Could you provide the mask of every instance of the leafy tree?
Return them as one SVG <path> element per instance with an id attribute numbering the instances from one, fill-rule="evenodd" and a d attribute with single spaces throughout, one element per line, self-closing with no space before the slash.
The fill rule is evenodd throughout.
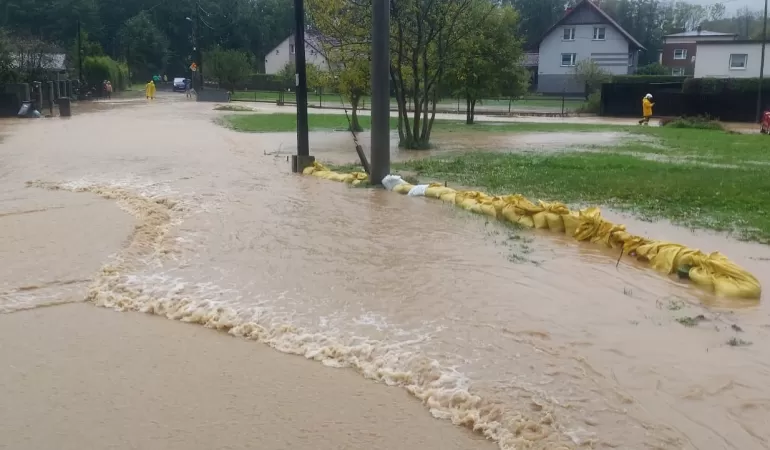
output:
<path id="1" fill-rule="evenodd" d="M 169 56 L 169 43 L 166 37 L 154 24 L 148 12 L 143 11 L 125 22 L 119 33 L 119 39 L 122 44 L 128 64 L 134 73 L 140 73 L 146 78 L 161 72 L 165 69 Z"/>
<path id="2" fill-rule="evenodd" d="M 16 78 L 16 73 L 13 68 L 13 62 L 11 57 L 10 44 L 7 35 L 4 30 L 0 29 L 0 84 L 13 82 Z"/>
<path id="3" fill-rule="evenodd" d="M 568 5 L 568 1 L 564 0 L 505 0 L 502 4 L 509 4 L 519 12 L 520 18 L 518 25 L 518 30 L 524 41 L 524 47 L 537 52 L 537 45 L 547 30 L 563 16 Z"/>
<path id="4" fill-rule="evenodd" d="M 529 74 L 520 65 L 522 57 L 521 43 L 517 31 L 518 14 L 510 6 L 489 8 L 479 2 L 474 9 L 475 21 L 478 25 L 473 31 L 458 42 L 452 62 L 447 71 L 448 84 L 455 94 L 466 99 L 466 124 L 473 124 L 476 104 L 479 99 L 502 96 L 506 87 L 509 94 L 517 94 L 516 90 L 523 85 L 522 80 L 528 80 Z"/>
<path id="5" fill-rule="evenodd" d="M 611 77 L 609 73 L 603 70 L 597 63 L 592 60 L 587 59 L 585 60 L 579 61 L 573 69 L 572 76 L 580 83 L 585 85 L 586 89 L 586 99 L 587 101 L 590 95 L 600 90 L 603 83 L 608 82 Z"/>
<path id="6" fill-rule="evenodd" d="M 203 57 L 207 75 L 217 81 L 220 85 L 231 92 L 233 92 L 236 86 L 246 80 L 253 71 L 253 65 L 249 56 L 246 52 L 238 50 L 224 50 L 220 47 L 216 47 L 204 53 Z"/>
<path id="7" fill-rule="evenodd" d="M 667 75 L 669 72 L 666 67 L 656 62 L 643 66 L 639 67 L 637 70 L 636 75 L 653 75 L 651 76 L 660 75 Z"/>
<path id="8" fill-rule="evenodd" d="M 70 48 L 68 54 L 68 61 L 70 67 L 77 71 L 80 66 L 80 57 L 84 58 L 100 56 L 104 56 L 104 52 L 102 47 L 97 41 L 91 40 L 87 31 L 81 29 L 81 40 L 80 44 L 81 50 L 80 55 L 78 51 L 80 45 L 76 36 Z"/>

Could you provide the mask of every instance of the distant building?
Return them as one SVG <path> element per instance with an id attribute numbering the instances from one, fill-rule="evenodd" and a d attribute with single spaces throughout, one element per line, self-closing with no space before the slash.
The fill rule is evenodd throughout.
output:
<path id="1" fill-rule="evenodd" d="M 296 53 L 295 50 L 295 36 L 292 34 L 270 51 L 265 57 L 265 73 L 272 75 L 277 74 L 282 71 L 287 64 L 295 62 Z M 329 71 L 328 60 L 324 57 L 322 47 L 323 37 L 316 33 L 310 32 L 305 33 L 305 52 L 306 64 L 311 64 L 324 71 Z"/>
<path id="2" fill-rule="evenodd" d="M 548 30 L 539 43 L 539 52 L 537 76 L 537 91 L 546 94 L 583 94 L 586 88 L 573 77 L 574 68 L 580 61 L 589 60 L 596 62 L 603 70 L 614 75 L 625 75 L 635 73 L 638 62 L 639 51 L 645 48 L 605 12 L 590 0 L 582 0 L 573 8 L 568 10 L 564 16 Z"/>
<path id="3" fill-rule="evenodd" d="M 706 77 L 727 78 L 759 78 L 762 52 L 762 42 L 755 40 L 736 40 L 725 41 L 701 41 L 697 43 L 697 51 L 698 55 L 694 67 L 694 76 L 698 78 Z M 764 75 L 770 75 L 770 43 L 768 43 L 765 53 Z"/>
<path id="4" fill-rule="evenodd" d="M 664 36 L 664 44 L 659 56 L 659 62 L 669 70 L 671 75 L 678 76 L 690 76 L 694 75 L 697 49 L 698 43 L 732 41 L 736 40 L 739 35 L 731 33 L 723 33 L 704 30 L 700 29 L 677 33 Z"/>

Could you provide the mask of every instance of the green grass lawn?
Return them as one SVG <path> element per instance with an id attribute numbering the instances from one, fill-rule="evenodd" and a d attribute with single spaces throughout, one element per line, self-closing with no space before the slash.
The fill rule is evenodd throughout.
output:
<path id="1" fill-rule="evenodd" d="M 480 122 L 474 125 L 468 126 L 457 120 L 436 120 L 434 124 L 434 131 L 445 133 L 477 131 L 501 133 L 509 132 L 590 131 L 608 130 L 623 131 L 631 128 L 612 125 L 562 124 L 557 125 L 538 123 L 488 123 Z M 243 114 L 224 116 L 223 123 L 227 126 L 237 131 L 246 132 L 289 132 L 296 131 L 296 114 L 276 113 L 274 114 Z M 344 114 L 309 114 L 309 130 L 316 131 L 347 130 L 349 125 L 347 119 Z M 358 120 L 363 129 L 369 129 L 371 124 L 370 117 L 361 115 Z M 395 129 L 397 125 L 397 119 L 391 119 L 391 129 Z"/>
<path id="2" fill-rule="evenodd" d="M 589 152 L 531 155 L 480 152 L 394 164 L 394 171 L 410 171 L 425 179 L 445 180 L 462 185 L 483 188 L 494 194 L 521 193 L 534 199 L 555 200 L 576 204 L 598 204 L 632 212 L 647 220 L 665 218 L 682 225 L 731 232 L 741 239 L 770 243 L 770 142 L 766 136 L 738 135 L 715 131 L 659 128 L 644 130 L 644 134 L 656 138 L 656 144 L 635 143 Z M 649 154 L 667 156 L 662 160 L 646 159 Z M 731 165 L 723 168 L 722 163 Z"/>

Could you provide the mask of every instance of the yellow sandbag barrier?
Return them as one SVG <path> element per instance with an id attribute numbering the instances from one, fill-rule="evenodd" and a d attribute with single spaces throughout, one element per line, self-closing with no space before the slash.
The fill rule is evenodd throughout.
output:
<path id="1" fill-rule="evenodd" d="M 425 189 L 425 196 L 457 205 L 465 210 L 534 228 L 562 232 L 580 241 L 599 243 L 612 248 L 622 248 L 622 252 L 650 265 L 654 269 L 664 274 L 685 273 L 692 282 L 725 297 L 760 299 L 761 285 L 755 277 L 719 253 L 706 254 L 679 244 L 652 240 L 628 233 L 623 225 L 614 224 L 603 219 L 599 208 L 591 207 L 575 212 L 558 202 L 532 202 L 521 195 L 491 196 L 483 192 L 457 190 L 433 183 Z M 318 162 L 311 167 L 305 168 L 303 174 L 355 185 L 368 181 L 368 175 L 358 172 L 343 174 L 330 171 Z M 415 186 L 402 182 L 392 189 L 406 196 Z"/>

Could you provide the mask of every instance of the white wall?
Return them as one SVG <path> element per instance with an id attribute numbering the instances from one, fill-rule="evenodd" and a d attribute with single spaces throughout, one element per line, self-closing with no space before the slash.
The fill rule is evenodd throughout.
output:
<path id="1" fill-rule="evenodd" d="M 628 74 L 629 70 L 629 44 L 625 37 L 611 25 L 565 25 L 555 29 L 541 42 L 539 50 L 539 74 L 572 74 L 572 67 L 561 67 L 561 53 L 576 53 L 576 62 L 588 59 L 592 59 L 606 71 L 610 73 L 619 75 Z M 606 30 L 606 37 L 604 41 L 593 40 L 594 26 L 603 26 Z M 575 27 L 575 41 L 563 41 L 564 28 Z"/>
<path id="2" fill-rule="evenodd" d="M 294 37 L 292 34 L 269 53 L 265 57 L 265 73 L 271 75 L 279 73 L 287 64 L 295 60 L 295 54 L 290 51 L 294 43 Z M 328 71 L 328 66 L 326 60 L 320 53 L 316 51 L 316 48 L 321 49 L 320 45 L 310 45 L 308 42 L 311 38 L 306 37 L 305 50 L 306 64 L 313 64 L 321 70 Z"/>
<path id="3" fill-rule="evenodd" d="M 706 77 L 731 78 L 749 78 L 758 77 L 760 72 L 761 50 L 761 43 L 737 43 L 723 44 L 714 44 L 698 45 L 694 74 L 695 78 Z M 730 54 L 748 54 L 746 70 L 730 69 Z M 770 76 L 770 44 L 765 52 L 765 63 L 764 72 L 766 76 Z"/>

